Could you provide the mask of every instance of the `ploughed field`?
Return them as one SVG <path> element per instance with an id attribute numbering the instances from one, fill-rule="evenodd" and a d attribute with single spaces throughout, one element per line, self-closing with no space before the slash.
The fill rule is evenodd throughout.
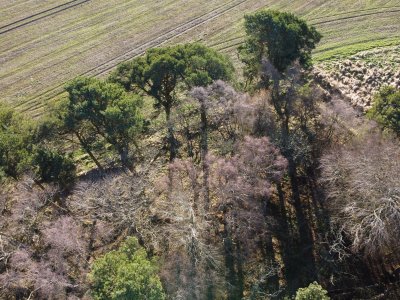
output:
<path id="1" fill-rule="evenodd" d="M 195 0 L 64 0 L 0 0 L 0 101 L 11 103 L 21 111 L 37 116 L 43 113 L 46 102 L 57 98 L 62 92 L 65 82 L 79 75 L 94 76 L 102 76 L 107 74 L 119 63 L 141 54 L 148 48 L 164 45 L 192 41 L 199 41 L 236 57 L 235 52 L 244 35 L 242 27 L 244 14 L 265 7 L 293 12 L 315 26 L 324 36 L 314 55 L 315 61 L 324 61 L 353 54 L 359 51 L 384 46 L 400 44 L 400 0 L 390 1 L 367 1 L 331 0 L 327 1 L 283 0 Z"/>

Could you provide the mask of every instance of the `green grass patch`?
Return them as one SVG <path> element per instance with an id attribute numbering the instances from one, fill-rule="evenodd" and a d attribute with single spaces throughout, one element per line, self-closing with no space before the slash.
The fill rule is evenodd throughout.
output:
<path id="1" fill-rule="evenodd" d="M 400 36 L 392 39 L 386 39 L 368 40 L 354 44 L 331 49 L 328 50 L 316 51 L 313 56 L 315 62 L 321 62 L 346 58 L 355 54 L 362 51 L 370 50 L 376 48 L 394 46 L 400 44 Z"/>

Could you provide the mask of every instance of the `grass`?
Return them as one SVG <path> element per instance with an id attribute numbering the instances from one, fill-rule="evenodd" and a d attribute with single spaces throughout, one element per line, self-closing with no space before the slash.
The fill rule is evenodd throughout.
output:
<path id="1" fill-rule="evenodd" d="M 148 1 L 132 0 L 93 0 L 89 1 L 75 0 L 79 5 L 66 9 L 58 13 L 47 12 L 43 16 L 39 13 L 73 1 L 69 0 L 27 1 L 18 0 L 12 1 L 0 0 L 0 100 L 11 103 L 20 110 L 35 116 L 43 113 L 44 103 L 59 97 L 64 83 L 78 75 L 105 76 L 117 64 L 143 52 L 146 48 L 161 45 L 192 41 L 200 41 L 230 55 L 235 59 L 236 49 L 244 37 L 242 26 L 244 14 L 265 7 L 294 12 L 316 26 L 324 36 L 314 55 L 316 61 L 320 62 L 349 56 L 359 51 L 373 48 L 400 44 L 400 0 L 392 1 L 359 1 L 339 0 L 335 1 L 243 0 L 221 0 L 203 1 L 185 0 Z M 19 25 L 18 21 L 24 18 L 29 21 L 29 15 L 37 15 L 44 18 L 14 29 L 12 24 Z M 2 29 L 12 29 L 8 32 L 2 33 Z"/>

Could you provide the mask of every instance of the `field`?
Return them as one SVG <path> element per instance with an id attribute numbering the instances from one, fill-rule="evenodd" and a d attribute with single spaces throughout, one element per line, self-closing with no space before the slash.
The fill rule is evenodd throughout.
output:
<path id="1" fill-rule="evenodd" d="M 18 0 L 12 1 L 0 0 L 0 100 L 10 103 L 21 111 L 28 112 L 34 116 L 43 113 L 44 104 L 60 95 L 65 82 L 79 75 L 102 76 L 107 74 L 119 63 L 141 54 L 148 48 L 168 44 L 191 41 L 200 41 L 230 55 L 235 59 L 235 50 L 243 39 L 242 21 L 244 14 L 265 7 L 294 12 L 316 27 L 325 36 L 314 54 L 315 61 L 324 61 L 353 54 L 359 51 L 379 47 L 400 44 L 400 0 L 390 1 L 380 1 L 318 0 L 312 1 L 272 0 L 213 0 L 209 1 L 179 0 L 129 0 Z"/>

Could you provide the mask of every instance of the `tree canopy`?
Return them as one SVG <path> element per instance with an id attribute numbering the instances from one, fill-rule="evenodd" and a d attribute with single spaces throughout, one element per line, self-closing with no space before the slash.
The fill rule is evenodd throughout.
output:
<path id="1" fill-rule="evenodd" d="M 8 106 L 2 105 L 0 107 L 0 179 L 3 177 L 11 177 L 17 180 L 23 173 L 30 172 L 33 176 L 37 183 L 42 182 L 55 182 L 64 187 L 74 182 L 75 174 L 75 166 L 71 158 L 65 155 L 57 149 L 53 147 L 46 141 L 49 134 L 47 131 L 47 120 L 43 120 L 39 122 L 30 120 L 22 116 Z"/>
<path id="2" fill-rule="evenodd" d="M 321 287 L 317 282 L 313 282 L 307 287 L 298 289 L 297 293 L 296 294 L 295 300 L 328 300 L 330 299 L 327 294 L 329 293 Z"/>
<path id="3" fill-rule="evenodd" d="M 277 70 L 282 73 L 295 61 L 298 60 L 302 66 L 306 67 L 311 64 L 311 52 L 322 37 L 320 33 L 312 26 L 307 25 L 305 21 L 300 19 L 291 13 L 275 11 L 276 10 L 262 10 L 245 16 L 245 28 L 247 36 L 245 43 L 239 48 L 241 59 L 244 64 L 244 73 L 245 77 L 252 79 L 257 76 L 263 59 L 268 59 Z"/>
<path id="4" fill-rule="evenodd" d="M 29 165 L 30 159 L 30 154 L 33 148 L 33 144 L 32 135 L 33 127 L 31 123 L 27 122 L 11 108 L 5 105 L 1 105 L 0 108 L 0 175 L 12 177 L 16 179 Z"/>
<path id="5" fill-rule="evenodd" d="M 140 96 L 126 93 L 122 87 L 116 84 L 107 82 L 92 78 L 78 77 L 66 86 L 66 90 L 69 94 L 68 100 L 60 114 L 64 129 L 68 132 L 74 133 L 77 137 L 82 147 L 99 166 L 99 163 L 91 151 L 97 142 L 109 143 L 119 155 L 122 165 L 130 167 L 130 159 L 129 155 L 130 143 L 135 143 L 135 139 L 138 133 L 142 130 L 143 120 L 140 111 L 142 100 Z"/>
<path id="6" fill-rule="evenodd" d="M 71 155 L 63 155 L 56 151 L 51 149 L 47 149 L 43 147 L 39 147 L 35 152 L 32 157 L 32 162 L 35 167 L 35 173 L 45 182 L 55 182 L 59 183 L 62 187 L 71 187 L 75 180 L 76 167 L 72 158 Z"/>
<path id="7" fill-rule="evenodd" d="M 170 108 L 176 99 L 175 95 L 177 86 L 182 82 L 186 87 L 201 86 L 205 86 L 218 79 L 227 80 L 231 79 L 233 71 L 233 65 L 228 58 L 212 49 L 200 44 L 196 43 L 149 49 L 144 56 L 136 58 L 126 63 L 121 64 L 115 73 L 111 75 L 111 81 L 117 82 L 123 85 L 126 90 L 140 91 L 152 97 L 156 100 L 156 106 L 162 106 L 165 108 Z"/>
<path id="8" fill-rule="evenodd" d="M 232 64 L 227 57 L 210 48 L 200 44 L 193 43 L 160 48 L 149 49 L 144 56 L 136 58 L 119 66 L 115 73 L 111 75 L 111 81 L 119 83 L 128 91 L 141 92 L 154 98 L 156 108 L 164 107 L 168 129 L 168 137 L 170 152 L 170 160 L 176 157 L 176 142 L 170 120 L 171 116 L 171 111 L 177 100 L 178 87 L 184 87 L 188 89 L 195 86 L 205 86 L 218 79 L 227 80 L 231 79 L 234 69 Z"/>
<path id="9" fill-rule="evenodd" d="M 154 263 L 148 259 L 145 250 L 139 244 L 136 238 L 129 237 L 118 250 L 109 252 L 94 262 L 90 276 L 92 284 L 92 294 L 94 299 L 103 300 L 145 299 L 152 300 L 161 300 L 166 298 L 162 288 L 160 280 L 156 272 L 156 268 Z"/>

